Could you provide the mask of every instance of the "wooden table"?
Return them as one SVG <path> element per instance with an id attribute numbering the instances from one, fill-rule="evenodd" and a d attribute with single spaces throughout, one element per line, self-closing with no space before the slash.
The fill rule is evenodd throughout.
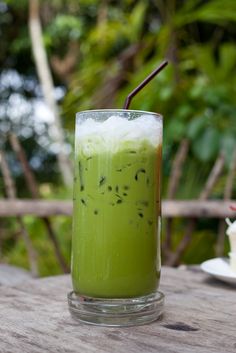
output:
<path id="1" fill-rule="evenodd" d="M 27 280 L 28 280 L 33 277 L 32 276 L 29 272 L 23 269 L 13 266 L 6 264 L 0 264 L 0 289 L 2 285 L 16 285 L 26 281 Z"/>
<path id="2" fill-rule="evenodd" d="M 0 286 L 0 353 L 44 353 L 48 352 L 53 353 L 65 352 L 70 353 L 115 352 L 136 353 L 142 352 L 149 353 L 153 352 L 168 353 L 191 353 L 195 352 L 206 353 L 236 352 L 236 288 L 210 278 L 198 269 L 183 269 L 163 268 L 161 288 L 166 296 L 166 303 L 165 314 L 162 320 L 148 325 L 128 328 L 112 328 L 92 326 L 78 323 L 71 318 L 68 311 L 66 296 L 71 287 L 70 276 L 49 277 L 44 279 L 28 280 L 23 284 L 14 287 Z"/>

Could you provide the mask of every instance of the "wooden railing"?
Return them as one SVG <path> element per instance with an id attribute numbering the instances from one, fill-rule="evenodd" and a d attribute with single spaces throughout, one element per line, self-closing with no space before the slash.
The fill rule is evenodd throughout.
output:
<path id="1" fill-rule="evenodd" d="M 204 201 L 195 200 L 187 201 L 165 200 L 162 203 L 162 216 L 169 218 L 179 217 L 190 218 L 216 218 L 235 217 L 235 211 L 230 209 L 230 205 L 236 205 L 236 200 L 232 200 L 224 201 L 220 200 Z M 12 217 L 29 215 L 33 215 L 37 217 L 46 217 L 60 215 L 72 216 L 72 201 L 49 200 L 51 201 L 46 200 L 32 199 L 27 200 L 21 199 L 9 200 L 0 200 L 0 217 Z"/>

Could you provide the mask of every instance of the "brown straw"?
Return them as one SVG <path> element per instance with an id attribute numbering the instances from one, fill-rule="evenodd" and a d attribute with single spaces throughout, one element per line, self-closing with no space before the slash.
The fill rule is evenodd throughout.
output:
<path id="1" fill-rule="evenodd" d="M 145 86 L 161 71 L 165 68 L 164 67 L 168 64 L 168 61 L 166 60 L 160 64 L 155 70 L 140 83 L 134 90 L 130 92 L 126 98 L 123 108 L 124 109 L 129 109 L 129 106 L 133 97 Z"/>

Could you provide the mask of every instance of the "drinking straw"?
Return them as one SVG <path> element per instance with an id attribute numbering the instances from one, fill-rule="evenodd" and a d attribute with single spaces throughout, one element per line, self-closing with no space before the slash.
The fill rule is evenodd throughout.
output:
<path id="1" fill-rule="evenodd" d="M 168 62 L 169 61 L 165 60 L 139 84 L 134 90 L 130 92 L 126 98 L 123 108 L 124 109 L 129 109 L 129 106 L 133 97 L 145 86 L 160 72 L 163 70 L 168 63 Z"/>

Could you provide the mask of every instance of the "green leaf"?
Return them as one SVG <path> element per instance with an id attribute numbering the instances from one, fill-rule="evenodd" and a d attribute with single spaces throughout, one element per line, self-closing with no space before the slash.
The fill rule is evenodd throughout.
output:
<path id="1" fill-rule="evenodd" d="M 215 78 L 217 73 L 217 69 L 214 58 L 213 51 L 212 47 L 208 45 L 204 46 L 196 46 L 194 50 L 197 64 L 198 64 L 198 66 L 201 70 L 204 73 L 211 79 L 214 81 Z"/>
<path id="2" fill-rule="evenodd" d="M 221 147 L 225 155 L 226 161 L 227 164 L 230 165 L 234 150 L 236 147 L 236 140 L 235 135 L 234 135 L 229 132 L 224 135 L 223 136 L 221 142 Z"/>
<path id="3" fill-rule="evenodd" d="M 203 131 L 203 132 L 193 143 L 193 150 L 196 156 L 199 160 L 204 161 L 204 162 L 209 161 L 215 157 L 216 157 L 218 150 L 219 150 L 220 138 L 219 132 L 213 128 L 210 128 L 210 127 Z"/>
<path id="4" fill-rule="evenodd" d="M 185 125 L 182 121 L 175 119 L 173 119 L 166 127 L 164 130 L 164 134 L 166 138 L 167 141 L 179 141 L 184 137 L 185 133 Z M 164 139 L 165 141 L 165 138 Z"/>
<path id="5" fill-rule="evenodd" d="M 192 5 L 192 9 L 187 7 L 178 11 L 175 17 L 174 21 L 176 26 L 181 27 L 188 24 L 198 21 L 206 22 L 210 22 L 218 24 L 221 24 L 227 21 L 236 21 L 236 0 L 224 0 L 222 3 L 222 0 L 213 0 L 209 1 L 203 2 L 203 5 L 199 7 L 195 7 Z"/>
<path id="6" fill-rule="evenodd" d="M 194 109 L 191 105 L 184 102 L 183 103 L 183 104 L 179 106 L 176 112 L 176 118 L 182 119 L 184 120 L 190 117 L 192 117 L 194 110 Z"/>
<path id="7" fill-rule="evenodd" d="M 220 55 L 220 61 L 221 71 L 223 75 L 221 75 L 222 77 L 220 78 L 224 79 L 225 77 L 225 80 L 230 73 L 231 75 L 232 70 L 235 68 L 236 58 L 236 48 L 234 44 L 230 43 L 226 43 L 221 45 L 220 50 L 219 57 Z"/>
<path id="8" fill-rule="evenodd" d="M 146 2 L 142 1 L 140 1 L 134 8 L 131 13 L 129 17 L 130 33 L 131 33 L 134 40 L 139 38 L 140 35 L 145 17 L 146 10 L 147 6 Z"/>
<path id="9" fill-rule="evenodd" d="M 55 18 L 50 24 L 48 28 L 46 33 L 54 38 L 68 37 L 73 40 L 77 39 L 81 37 L 83 28 L 81 19 L 75 16 L 70 15 L 58 14 Z"/>
<path id="10" fill-rule="evenodd" d="M 199 116 L 201 117 L 196 117 L 195 119 L 190 122 L 187 131 L 187 135 L 190 139 L 194 140 L 193 139 L 197 138 L 201 132 L 205 129 L 206 125 L 206 118 L 203 116 Z"/>
<path id="11" fill-rule="evenodd" d="M 202 96 L 205 89 L 206 82 L 205 78 L 200 76 L 197 78 L 196 79 L 191 88 L 190 88 L 188 93 L 190 98 L 195 100 L 200 98 Z"/>
<path id="12" fill-rule="evenodd" d="M 236 4 L 235 0 L 224 0 L 224 2 L 221 1 L 223 0 L 213 0 L 207 2 L 202 6 L 200 10 L 196 12 L 195 19 L 199 21 L 207 21 L 215 23 L 221 23 L 225 21 L 236 21 Z"/>

